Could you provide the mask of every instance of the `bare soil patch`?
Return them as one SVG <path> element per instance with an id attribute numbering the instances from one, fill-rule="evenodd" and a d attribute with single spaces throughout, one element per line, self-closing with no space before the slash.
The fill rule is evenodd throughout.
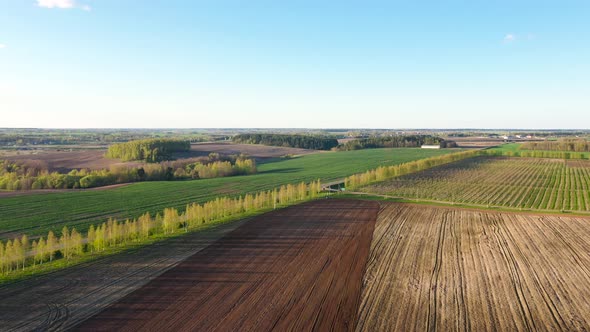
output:
<path id="1" fill-rule="evenodd" d="M 181 330 L 204 331 L 216 330 L 225 331 L 245 330 L 262 331 L 274 329 L 279 331 L 334 330 L 338 331 L 355 329 L 362 275 L 364 271 L 375 220 L 380 206 L 373 201 L 330 200 L 316 201 L 270 213 L 256 218 L 176 266 L 80 325 L 75 329 L 88 331 L 139 330 L 177 331 Z"/>
<path id="2" fill-rule="evenodd" d="M 450 137 L 446 139 L 451 141 L 455 141 L 460 148 L 485 148 L 497 146 L 502 144 L 506 141 L 500 138 L 472 137 Z"/>
<path id="3" fill-rule="evenodd" d="M 178 158 L 186 158 L 191 157 L 206 156 L 212 153 L 218 153 L 222 155 L 234 155 L 245 154 L 253 158 L 261 159 L 274 158 L 289 155 L 304 155 L 320 152 L 316 150 L 303 149 L 286 147 L 269 146 L 256 144 L 237 144 L 229 142 L 215 142 L 213 143 L 202 143 L 192 144 L 190 152 L 177 155 Z"/>
<path id="4" fill-rule="evenodd" d="M 462 331 L 531 331 L 590 330 L 590 251 L 590 218 L 581 218 L 503 213 L 388 203 L 384 203 L 376 224 L 367 270 L 363 282 L 362 301 L 359 311 L 357 331 L 457 330 Z"/>
<path id="5" fill-rule="evenodd" d="M 8 160 L 26 162 L 32 165 L 45 166 L 49 171 L 68 172 L 74 169 L 89 169 L 94 170 L 107 169 L 113 166 L 137 166 L 143 164 L 139 162 L 122 162 L 117 159 L 110 159 L 103 157 L 106 150 L 96 149 L 91 150 L 78 150 L 68 151 L 46 150 L 17 155 L 10 155 L 3 157 Z"/>
<path id="6" fill-rule="evenodd" d="M 364 138 L 356 138 L 352 137 L 354 138 L 341 138 L 337 140 L 339 144 L 344 144 L 351 141 L 363 139 Z"/>

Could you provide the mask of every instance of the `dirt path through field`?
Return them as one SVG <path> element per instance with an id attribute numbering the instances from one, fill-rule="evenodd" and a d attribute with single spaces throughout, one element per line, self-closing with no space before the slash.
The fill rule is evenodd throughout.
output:
<path id="1" fill-rule="evenodd" d="M 139 330 L 172 331 L 186 330 L 197 331 L 264 331 L 272 329 L 279 331 L 335 330 L 340 331 L 353 330 L 356 324 L 356 315 L 360 298 L 361 282 L 369 251 L 374 224 L 379 208 L 378 202 L 328 199 L 315 201 L 266 214 L 256 218 L 178 265 L 80 325 L 77 329 L 88 331 Z"/>
<path id="2" fill-rule="evenodd" d="M 245 220 L 233 223 L 224 224 L 215 228 L 170 239 L 130 252 L 119 254 L 18 283 L 0 286 L 0 331 L 48 331 L 68 329 L 98 312 L 127 294 L 140 287 L 183 260 L 209 245 L 224 235 L 245 223 Z"/>
<path id="3" fill-rule="evenodd" d="M 383 207 L 376 224 L 367 270 L 363 282 L 362 302 L 359 311 L 357 331 L 413 331 L 417 330 L 472 331 L 569 331 L 590 330 L 590 223 L 589 218 L 530 215 L 443 208 L 407 204 L 383 203 Z"/>

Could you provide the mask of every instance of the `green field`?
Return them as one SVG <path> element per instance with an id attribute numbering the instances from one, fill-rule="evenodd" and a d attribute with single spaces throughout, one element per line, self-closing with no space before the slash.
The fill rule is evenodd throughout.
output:
<path id="1" fill-rule="evenodd" d="M 503 144 L 496 147 L 494 147 L 488 150 L 496 151 L 511 152 L 516 152 L 520 150 L 521 144 L 519 143 L 506 143 L 508 144 Z"/>
<path id="2" fill-rule="evenodd" d="M 291 159 L 282 159 L 259 165 L 257 175 L 173 182 L 143 182 L 111 190 L 39 194 L 0 198 L 0 238 L 5 239 L 24 233 L 29 235 L 44 234 L 50 229 L 59 230 L 65 225 L 74 226 L 79 230 L 85 230 L 90 223 L 103 222 L 109 217 L 126 218 L 134 218 L 147 211 L 154 213 L 162 211 L 166 207 L 183 208 L 188 202 L 204 202 L 218 196 L 232 196 L 274 188 L 283 184 L 320 179 L 326 181 L 337 179 L 356 173 L 363 172 L 381 165 L 392 165 L 410 161 L 457 151 L 458 150 L 430 150 L 403 148 L 399 149 L 375 149 L 341 152 L 330 152 L 314 154 Z"/>

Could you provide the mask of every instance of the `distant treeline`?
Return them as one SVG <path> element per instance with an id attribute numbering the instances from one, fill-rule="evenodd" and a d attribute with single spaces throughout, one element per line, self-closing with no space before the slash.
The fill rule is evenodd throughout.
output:
<path id="1" fill-rule="evenodd" d="M 457 146 L 455 142 L 451 141 L 446 141 L 443 139 L 438 137 L 427 135 L 402 135 L 396 136 L 373 137 L 349 141 L 338 146 L 338 150 L 344 151 L 379 148 L 392 148 L 415 147 L 419 147 L 423 145 L 439 145 L 443 148 L 452 148 Z"/>
<path id="2" fill-rule="evenodd" d="M 256 164 L 254 160 L 236 156 L 221 157 L 217 154 L 211 154 L 210 156 L 176 161 L 170 161 L 153 164 L 148 164 L 138 167 L 119 166 L 101 170 L 73 170 L 66 174 L 46 170 L 28 166 L 26 164 L 0 160 L 0 189 L 9 190 L 54 189 L 73 189 L 97 187 L 115 184 L 146 181 L 164 181 L 221 177 L 253 174 L 257 172 Z"/>
<path id="3" fill-rule="evenodd" d="M 320 150 L 329 150 L 339 145 L 337 139 L 323 136 L 292 135 L 272 134 L 240 134 L 233 137 L 232 141 L 236 143 L 255 144 L 260 144 L 273 146 L 277 146 L 298 148 Z"/>
<path id="4" fill-rule="evenodd" d="M 109 146 L 108 150 L 105 156 L 108 158 L 117 158 L 124 161 L 141 160 L 148 162 L 157 162 L 169 159 L 172 153 L 177 152 L 186 152 L 190 150 L 190 142 L 185 140 L 171 139 L 144 139 L 142 140 L 136 140 L 124 143 L 120 143 Z"/>
<path id="5" fill-rule="evenodd" d="M 590 152 L 590 142 L 586 140 L 580 139 L 576 140 L 570 139 L 563 139 L 565 140 L 554 141 L 532 142 L 528 142 L 524 143 L 521 147 L 522 150 L 532 150 L 555 151 L 583 152 Z"/>
<path id="6" fill-rule="evenodd" d="M 71 146 L 80 145 L 101 145 L 124 142 L 135 140 L 153 138 L 171 138 L 182 139 L 194 142 L 210 141 L 216 138 L 212 136 L 195 130 L 184 129 L 172 130 L 151 130 L 139 129 L 135 130 L 119 129 L 16 129 L 0 128 L 0 146 L 4 146 L 8 147 L 17 146 L 21 147 L 26 146 L 33 148 L 45 145 L 67 145 Z"/>

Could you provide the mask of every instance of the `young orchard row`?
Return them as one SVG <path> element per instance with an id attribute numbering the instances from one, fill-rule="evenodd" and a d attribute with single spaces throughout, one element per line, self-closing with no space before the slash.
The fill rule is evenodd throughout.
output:
<path id="1" fill-rule="evenodd" d="M 354 189 L 373 183 L 378 182 L 408 174 L 414 173 L 434 167 L 465 159 L 482 155 L 487 153 L 487 151 L 479 150 L 468 151 L 460 152 L 427 158 L 391 166 L 382 166 L 366 172 L 353 175 L 345 178 L 345 187 L 348 189 Z"/>
<path id="2" fill-rule="evenodd" d="M 478 157 L 430 169 L 423 172 L 407 175 L 388 181 L 363 188 L 362 191 L 402 197 L 482 205 L 532 209 L 553 210 L 590 211 L 590 161 L 571 161 L 552 159 L 508 158 L 502 157 Z"/>

